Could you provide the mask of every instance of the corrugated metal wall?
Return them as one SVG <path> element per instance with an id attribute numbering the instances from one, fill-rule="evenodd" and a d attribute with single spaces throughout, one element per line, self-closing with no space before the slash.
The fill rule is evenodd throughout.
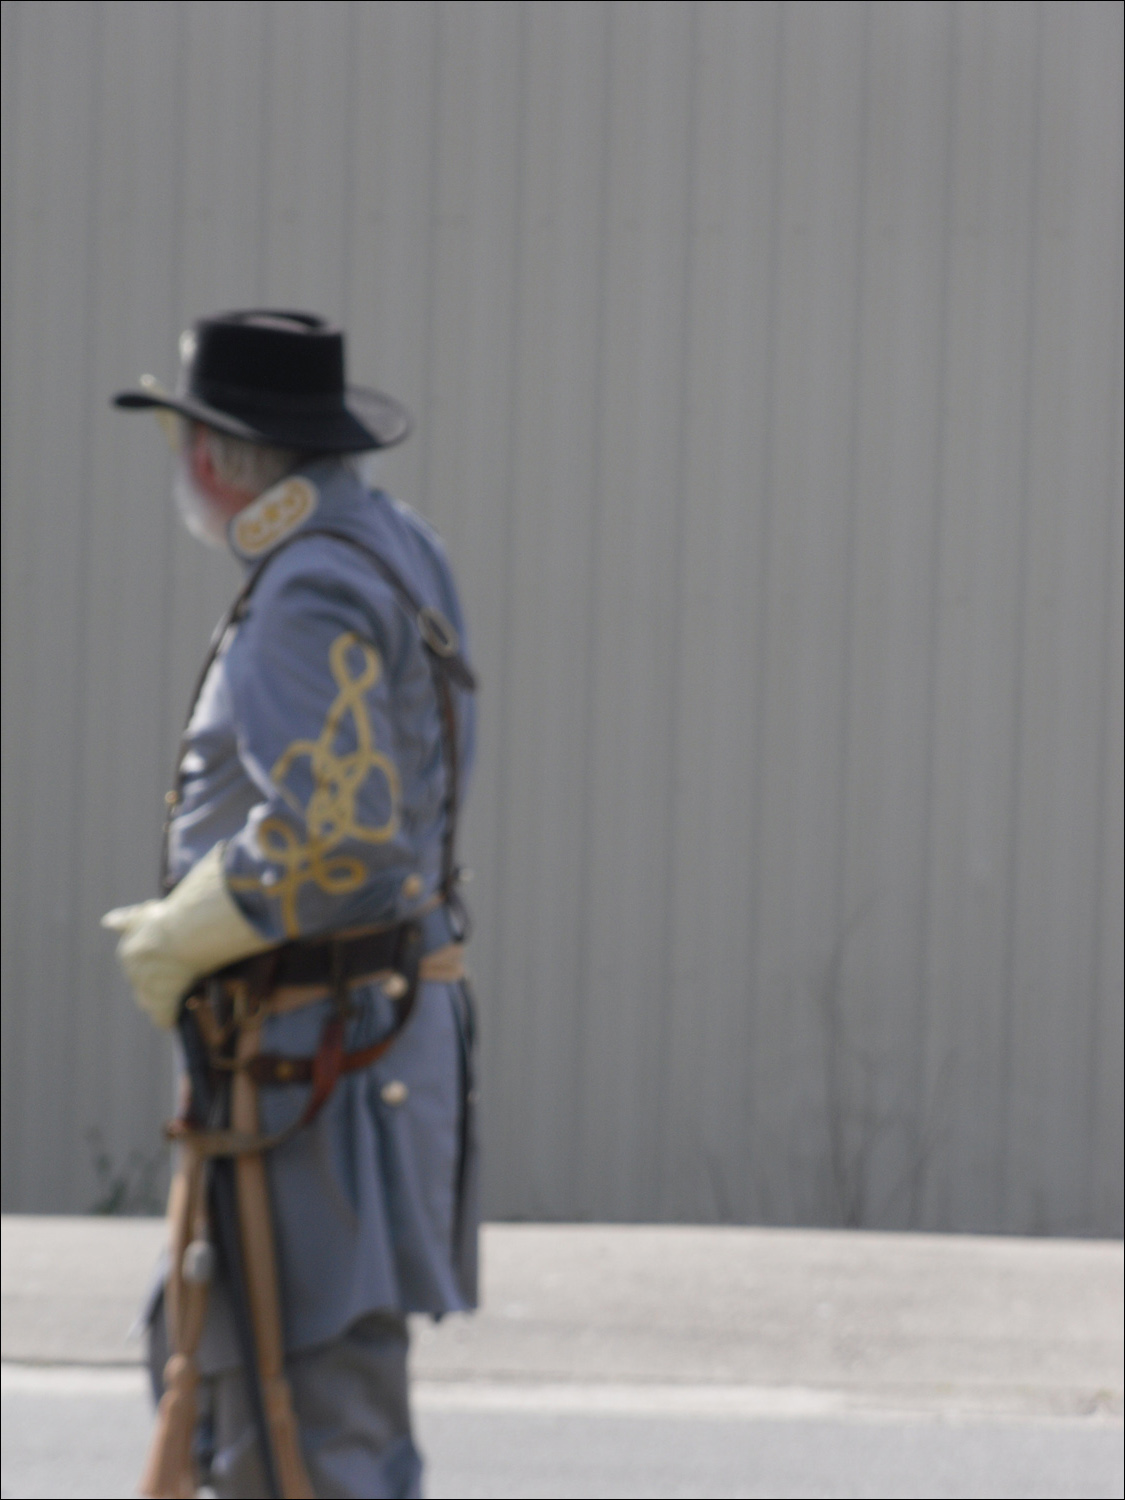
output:
<path id="1" fill-rule="evenodd" d="M 683 1219 L 1122 1232 L 1122 10 L 1118 4 L 64 3 L 4 5 L 5 416 L 4 1206 L 83 1208 L 98 1190 L 87 1132 L 99 1128 L 113 1175 L 151 1146 L 168 1098 L 169 1054 L 132 1012 L 96 917 L 151 890 L 163 787 L 190 677 L 235 574 L 176 531 L 156 432 L 107 410 L 107 396 L 143 369 L 172 377 L 177 330 L 200 312 L 246 304 L 307 305 L 345 320 L 355 376 L 396 392 L 418 413 L 419 436 L 386 460 L 389 484 L 442 527 L 461 575 L 482 673 L 485 738 L 467 837 L 479 926 L 473 954 L 483 1016 L 489 1211 L 497 1216 Z"/>

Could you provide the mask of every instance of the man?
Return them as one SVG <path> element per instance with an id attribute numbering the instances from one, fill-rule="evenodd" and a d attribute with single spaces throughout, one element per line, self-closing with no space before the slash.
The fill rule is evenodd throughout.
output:
<path id="1" fill-rule="evenodd" d="M 115 404 L 154 410 L 176 439 L 176 501 L 195 535 L 230 547 L 247 569 L 247 585 L 213 648 L 184 734 L 166 834 L 166 896 L 106 915 L 138 1001 L 159 1027 L 182 1026 L 194 1094 L 176 1131 L 183 1143 L 164 1315 L 153 1317 L 153 1351 L 166 1385 L 147 1492 L 185 1492 L 206 1481 L 220 1494 L 418 1495 L 421 1472 L 406 1401 L 407 1312 L 443 1313 L 475 1305 L 477 1223 L 471 1099 L 473 1015 L 460 959 L 464 928 L 453 845 L 457 815 L 473 753 L 472 675 L 462 655 L 463 626 L 455 587 L 438 538 L 410 511 L 361 483 L 354 455 L 402 440 L 408 418 L 390 398 L 345 385 L 343 334 L 305 313 L 247 311 L 202 320 L 181 339 L 182 381 L 173 395 L 147 377 Z M 222 1183 L 237 1184 L 237 1208 L 223 1210 Z M 247 1377 L 247 1348 L 257 1348 L 256 1379 Z M 296 1413 L 298 1444 L 285 1437 Z"/>

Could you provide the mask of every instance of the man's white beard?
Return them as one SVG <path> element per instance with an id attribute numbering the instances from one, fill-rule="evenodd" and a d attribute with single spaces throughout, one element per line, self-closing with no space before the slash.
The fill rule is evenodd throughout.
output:
<path id="1" fill-rule="evenodd" d="M 174 498 L 180 516 L 191 535 L 207 546 L 220 549 L 226 546 L 228 518 L 214 501 L 197 487 L 191 475 L 187 453 L 181 453 L 177 459 L 173 485 Z"/>

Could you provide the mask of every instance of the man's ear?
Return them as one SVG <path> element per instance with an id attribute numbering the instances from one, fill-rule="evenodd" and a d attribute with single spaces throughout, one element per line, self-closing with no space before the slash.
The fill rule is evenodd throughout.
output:
<path id="1" fill-rule="evenodd" d="M 185 443 L 191 475 L 195 483 L 206 493 L 213 493 L 218 478 L 205 427 L 201 424 L 193 422 L 190 426 Z"/>
<path id="2" fill-rule="evenodd" d="M 207 428 L 201 423 L 192 423 L 186 443 L 189 468 L 192 480 L 201 492 L 208 496 L 230 514 L 235 514 L 257 497 L 253 491 L 231 483 L 223 478 L 216 468 Z"/>
<path id="3" fill-rule="evenodd" d="M 193 422 L 187 435 L 187 462 L 196 484 L 209 495 L 218 487 L 223 490 L 223 484 L 214 467 L 214 457 L 207 439 L 207 429 L 199 422 Z"/>

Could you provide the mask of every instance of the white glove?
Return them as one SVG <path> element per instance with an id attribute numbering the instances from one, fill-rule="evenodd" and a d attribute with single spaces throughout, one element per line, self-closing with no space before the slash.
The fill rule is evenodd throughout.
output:
<path id="1" fill-rule="evenodd" d="M 273 940 L 264 938 L 247 920 L 227 891 L 222 872 L 223 845 L 219 844 L 201 859 L 168 897 L 112 910 L 101 918 L 101 926 L 123 934 L 116 953 L 133 988 L 138 1004 L 160 1028 L 172 1028 L 177 1018 L 180 1002 L 195 980 L 227 964 L 274 946 Z"/>

